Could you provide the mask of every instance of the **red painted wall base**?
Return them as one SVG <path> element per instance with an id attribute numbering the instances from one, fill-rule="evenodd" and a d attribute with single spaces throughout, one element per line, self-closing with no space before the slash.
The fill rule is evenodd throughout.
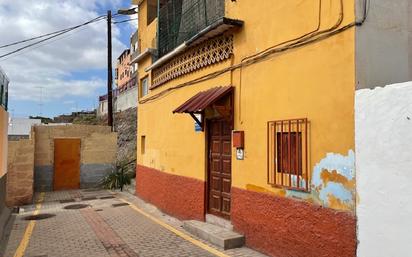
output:
<path id="1" fill-rule="evenodd" d="M 254 192 L 232 187 L 232 205 L 231 217 L 235 230 L 245 235 L 247 247 L 248 246 L 271 256 L 294 257 L 356 257 L 356 217 L 350 213 L 336 211 L 306 202 L 283 197 L 279 197 L 263 193 Z M 193 219 L 204 220 L 205 208 L 205 182 L 198 180 L 181 176 L 173 175 L 140 165 L 137 167 L 136 182 L 136 194 L 143 199 L 155 205 L 164 212 L 183 220 Z"/>
<path id="2" fill-rule="evenodd" d="M 293 257 L 356 257 L 356 219 L 352 214 L 344 212 L 340 212 L 325 208 L 301 201 L 267 194 L 248 191 L 236 188 L 232 188 L 232 222 L 236 230 L 245 235 L 246 239 L 246 244 L 250 247 L 272 256 Z"/>
<path id="3" fill-rule="evenodd" d="M 205 216 L 204 196 L 205 192 L 205 182 L 187 177 L 173 175 L 140 165 L 138 165 L 136 173 L 136 194 L 141 198 L 155 205 L 164 212 L 183 220 L 195 219 L 204 221 Z"/>

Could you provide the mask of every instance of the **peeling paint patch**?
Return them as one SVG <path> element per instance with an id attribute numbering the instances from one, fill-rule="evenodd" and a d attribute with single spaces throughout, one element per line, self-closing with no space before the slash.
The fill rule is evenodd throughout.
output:
<path id="1" fill-rule="evenodd" d="M 329 207 L 334 209 L 345 210 L 351 210 L 350 206 L 349 206 L 345 204 L 339 199 L 332 195 L 328 195 L 328 199 Z"/>
<path id="2" fill-rule="evenodd" d="M 340 174 L 335 170 L 329 171 L 325 169 L 321 171 L 321 178 L 323 182 L 323 186 L 326 187 L 329 182 L 333 182 L 341 184 L 346 188 L 351 190 L 355 189 L 355 185 L 356 185 L 355 179 L 350 180 L 346 177 Z"/>
<path id="3" fill-rule="evenodd" d="M 318 163 L 313 167 L 312 178 L 310 186 L 310 192 L 299 191 L 275 188 L 272 190 L 252 184 L 245 185 L 247 190 L 261 193 L 265 193 L 277 196 L 297 199 L 331 208 L 337 210 L 354 211 L 355 207 L 356 197 L 355 158 L 355 154 L 353 150 L 349 150 L 346 156 L 334 153 L 329 153 Z M 297 187 L 297 176 L 292 174 L 292 185 Z M 304 178 L 300 176 L 299 183 L 303 188 L 306 182 Z"/>
<path id="4" fill-rule="evenodd" d="M 246 187 L 247 190 L 257 192 L 270 194 L 279 196 L 284 197 L 286 194 L 286 190 L 282 189 L 275 189 L 275 191 L 271 191 L 259 186 L 251 184 L 247 184 Z"/>
<path id="5" fill-rule="evenodd" d="M 328 153 L 326 157 L 319 162 L 314 168 L 312 176 L 312 186 L 311 184 L 312 193 L 323 206 L 336 209 L 349 210 L 353 210 L 355 205 L 355 188 L 356 184 L 355 177 L 355 155 L 353 150 L 349 150 L 347 157 L 340 154 Z"/>

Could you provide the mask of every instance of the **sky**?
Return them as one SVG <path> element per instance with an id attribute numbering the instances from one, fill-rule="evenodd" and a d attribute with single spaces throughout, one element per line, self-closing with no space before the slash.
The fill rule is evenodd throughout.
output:
<path id="1" fill-rule="evenodd" d="M 40 115 L 50 117 L 82 110 L 90 110 L 98 106 L 98 96 L 104 94 L 107 90 L 107 27 L 106 20 L 102 20 L 66 34 L 37 46 L 30 48 L 11 56 L 0 59 L 0 65 L 10 79 L 9 90 L 9 113 L 15 117 L 24 117 Z M 111 9 L 113 13 L 122 8 L 130 8 L 131 0 L 0 0 L 0 45 L 6 44 L 52 32 L 81 24 L 98 16 L 106 14 L 107 10 Z M 129 47 L 130 35 L 137 29 L 137 21 L 112 24 L 113 66 L 122 51 Z M 7 53 L 16 49 L 18 47 L 0 48 L 0 55 Z M 136 17 L 120 16 L 114 20 L 124 20 Z"/>

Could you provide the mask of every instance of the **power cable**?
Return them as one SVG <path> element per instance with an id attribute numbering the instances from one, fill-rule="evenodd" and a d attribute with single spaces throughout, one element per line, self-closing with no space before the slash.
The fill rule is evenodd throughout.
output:
<path id="1" fill-rule="evenodd" d="M 48 36 L 49 36 L 63 32 L 74 29 L 78 28 L 80 26 L 89 24 L 89 23 L 102 18 L 106 16 L 102 15 L 95 18 L 82 24 L 71 27 L 64 29 L 56 31 L 38 36 L 23 40 L 10 43 L 3 45 L 0 46 L 0 49 L 16 45 L 27 42 L 42 38 Z"/>
<path id="2" fill-rule="evenodd" d="M 235 65 L 222 69 L 200 77 L 196 79 L 186 82 L 164 90 L 157 94 L 147 98 L 139 101 L 139 104 L 143 104 L 148 102 L 153 101 L 164 96 L 170 92 L 177 89 L 188 86 L 208 80 L 219 76 L 227 72 L 251 65 L 264 60 L 270 56 L 274 54 L 297 48 L 323 40 L 333 36 L 349 29 L 355 26 L 361 26 L 365 22 L 368 11 L 364 12 L 365 15 L 360 22 L 355 21 L 344 26 L 339 28 L 343 20 L 343 0 L 341 0 L 341 10 L 337 22 L 331 27 L 327 29 L 317 32 L 310 36 L 304 37 L 297 41 L 284 45 L 282 45 L 286 43 L 281 43 L 262 52 L 251 56 L 251 58 L 247 57 L 243 60 L 247 60 Z M 365 8 L 368 4 L 368 0 L 365 0 Z M 294 40 L 288 40 L 287 43 Z"/>
<path id="3" fill-rule="evenodd" d="M 1 55 L 0 54 L 0 59 L 5 57 L 16 53 L 33 46 L 37 45 L 41 43 L 57 37 L 67 33 L 76 29 L 90 24 L 101 20 L 105 19 L 105 16 L 101 16 L 96 18 L 82 24 L 72 27 L 69 29 L 64 30 L 56 34 L 54 34 L 43 39 L 30 44 L 23 47 L 21 47 L 15 50 L 5 54 Z"/>
<path id="4" fill-rule="evenodd" d="M 131 21 L 138 20 L 138 18 L 134 18 L 126 20 L 112 22 L 112 24 L 117 24 Z"/>
<path id="5" fill-rule="evenodd" d="M 48 41 L 44 42 L 43 43 L 33 47 L 25 50 L 25 51 L 6 57 L 8 58 L 3 58 L 0 62 L 8 60 L 8 59 L 16 57 L 31 51 L 37 49 L 46 45 L 54 42 L 59 41 L 68 37 L 76 33 L 78 33 L 88 28 L 84 27 L 74 31 L 70 31 L 71 33 L 62 36 L 53 40 Z M 102 21 L 104 20 L 100 20 L 95 23 L 97 23 Z"/>

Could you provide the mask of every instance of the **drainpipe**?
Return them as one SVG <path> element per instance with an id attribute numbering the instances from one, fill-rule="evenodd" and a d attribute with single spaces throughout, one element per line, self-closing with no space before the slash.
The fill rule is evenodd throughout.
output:
<path id="1" fill-rule="evenodd" d="M 157 25 L 156 23 L 157 28 L 156 43 L 155 49 L 157 49 L 157 52 L 155 57 L 156 59 L 157 60 L 159 56 L 159 44 L 160 28 L 159 24 L 160 22 L 160 0 L 157 0 Z"/>

